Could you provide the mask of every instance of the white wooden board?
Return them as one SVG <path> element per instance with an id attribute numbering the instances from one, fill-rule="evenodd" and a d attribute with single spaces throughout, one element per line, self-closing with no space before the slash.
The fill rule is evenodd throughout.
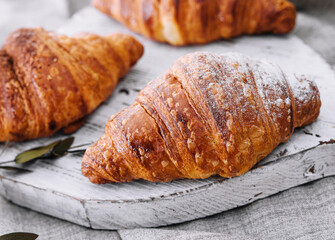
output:
<path id="1" fill-rule="evenodd" d="M 281 145 L 270 155 L 259 163 L 257 167 L 242 176 L 230 179 L 215 177 L 204 180 L 182 180 L 169 183 L 153 183 L 142 181 L 120 184 L 93 185 L 80 173 L 81 157 L 69 155 L 56 160 L 40 160 L 24 166 L 34 172 L 21 174 L 0 170 L 0 194 L 19 205 L 85 226 L 98 229 L 112 229 L 159 226 L 182 222 L 203 217 L 246 204 L 298 185 L 328 176 L 335 175 L 335 144 L 328 141 L 335 138 L 335 103 L 333 95 L 335 91 L 335 76 L 329 65 L 299 39 L 293 36 L 280 37 L 270 36 L 261 36 L 243 37 L 229 41 L 219 41 L 208 45 L 187 47 L 175 47 L 153 42 L 131 32 L 89 6 L 74 16 L 59 32 L 70 35 L 84 31 L 106 34 L 118 31 L 133 34 L 145 45 L 145 54 L 136 66 L 120 83 L 112 97 L 98 108 L 89 118 L 85 126 L 75 133 L 75 145 L 96 141 L 103 133 L 105 124 L 111 115 L 132 104 L 139 90 L 148 82 L 169 68 L 178 57 L 194 51 L 206 51 L 220 53 L 236 51 L 256 57 L 266 58 L 277 63 L 285 70 L 304 75 L 317 82 L 321 93 L 322 107 L 320 116 L 316 122 L 302 129 L 298 129 L 287 143 Z M 12 142 L 0 161 L 10 160 L 18 153 L 29 148 L 51 142 L 58 138 L 65 138 L 61 133 L 53 137 L 19 144 Z M 129 95 L 121 90 L 128 89 Z M 326 141 L 330 144 L 319 144 Z"/>

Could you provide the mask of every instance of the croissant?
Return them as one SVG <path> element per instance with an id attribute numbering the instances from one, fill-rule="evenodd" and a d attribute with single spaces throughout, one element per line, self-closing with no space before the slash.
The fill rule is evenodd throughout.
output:
<path id="1" fill-rule="evenodd" d="M 0 141 L 6 141 L 8 137 L 12 141 L 20 141 L 49 136 L 62 128 L 67 133 L 75 131 L 84 123 L 83 117 L 90 113 L 112 93 L 118 81 L 143 54 L 143 46 L 132 37 L 121 34 L 115 34 L 102 37 L 97 35 L 85 33 L 72 37 L 68 37 L 48 32 L 40 28 L 36 29 L 20 29 L 9 35 L 0 52 Z"/>
<path id="2" fill-rule="evenodd" d="M 164 42 L 174 45 L 201 44 L 220 39 L 229 39 L 244 34 L 257 34 L 265 32 L 271 32 L 277 34 L 284 34 L 289 32 L 294 28 L 296 16 L 296 11 L 294 5 L 286 0 L 177 0 L 92 0 L 92 4 L 100 11 L 112 17 L 132 30 L 157 41 Z"/>
<path id="3" fill-rule="evenodd" d="M 111 117 L 106 125 L 105 133 L 94 145 L 87 149 L 82 161 L 82 173 L 94 183 L 125 182 L 140 179 L 165 182 L 182 178 L 202 179 L 218 174 L 224 177 L 238 176 L 246 172 L 260 160 L 269 154 L 279 143 L 287 141 L 295 128 L 311 123 L 318 117 L 321 104 L 318 88 L 315 84 L 304 77 L 298 78 L 291 74 L 285 74 L 278 66 L 268 62 L 233 53 L 222 55 L 198 52 L 181 57 L 169 70 L 148 84 L 139 94 L 134 104 Z"/>

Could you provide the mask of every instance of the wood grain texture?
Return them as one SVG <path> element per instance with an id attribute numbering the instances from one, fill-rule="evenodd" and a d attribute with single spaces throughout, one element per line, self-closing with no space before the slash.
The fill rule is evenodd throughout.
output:
<path id="1" fill-rule="evenodd" d="M 335 138 L 335 105 L 332 96 L 335 89 L 334 74 L 325 61 L 299 39 L 291 36 L 285 37 L 259 36 L 240 38 L 230 42 L 222 41 L 199 47 L 175 48 L 138 37 L 146 48 L 144 56 L 135 67 L 121 82 L 116 89 L 114 95 L 90 116 L 85 126 L 75 134 L 75 145 L 95 141 L 102 135 L 105 124 L 111 115 L 131 104 L 142 87 L 170 67 L 178 57 L 197 50 L 220 53 L 235 51 L 257 57 L 264 57 L 278 63 L 284 70 L 305 74 L 308 78 L 316 81 L 321 93 L 322 105 L 320 117 L 316 122 L 302 129 L 297 129 L 289 141 L 275 149 L 273 153 L 259 163 L 258 167 L 242 176 L 226 180 L 216 177 L 203 180 L 182 180 L 169 183 L 153 183 L 138 181 L 132 183 L 97 185 L 91 184 L 80 172 L 81 157 L 70 155 L 53 161 L 44 160 L 25 166 L 33 171 L 32 173 L 18 174 L 1 171 L 0 194 L 17 204 L 88 227 L 103 229 L 113 229 L 158 226 L 181 222 L 206 216 L 249 203 L 286 189 L 330 175 L 335 175 L 335 144 L 319 145 L 321 141 L 325 142 Z M 117 31 L 130 32 L 92 8 L 86 8 L 75 16 L 64 28 L 60 29 L 59 33 L 72 34 L 83 31 L 91 31 L 96 33 L 105 34 Z M 3 160 L 10 160 L 19 152 L 30 147 L 48 143 L 64 136 L 59 134 L 55 137 L 18 144 L 12 144 L 2 157 Z"/>

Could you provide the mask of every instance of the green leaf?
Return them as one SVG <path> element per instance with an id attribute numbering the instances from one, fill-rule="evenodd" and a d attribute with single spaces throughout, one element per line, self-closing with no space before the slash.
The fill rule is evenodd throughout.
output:
<path id="1" fill-rule="evenodd" d="M 0 162 L 0 165 L 11 163 L 15 163 L 15 160 L 10 160 L 8 161 Z"/>
<path id="2" fill-rule="evenodd" d="M 9 144 L 10 140 L 10 135 L 8 135 L 7 140 L 5 143 L 5 144 L 0 154 L 1 157 L 7 148 Z"/>
<path id="3" fill-rule="evenodd" d="M 13 232 L 15 233 L 11 233 L 0 236 L 0 240 L 34 240 L 39 237 L 38 236 L 38 235 L 34 233 L 20 232 Z"/>
<path id="4" fill-rule="evenodd" d="M 29 161 L 36 159 L 43 156 L 43 155 L 47 153 L 54 147 L 62 141 L 60 140 L 58 140 L 46 146 L 39 147 L 28 150 L 23 152 L 19 154 L 15 157 L 15 162 L 19 164 L 28 162 Z"/>
<path id="5" fill-rule="evenodd" d="M 51 154 L 57 157 L 65 155 L 73 143 L 74 139 L 74 137 L 70 137 L 66 139 L 61 141 L 56 145 L 53 148 Z"/>
<path id="6" fill-rule="evenodd" d="M 59 157 L 65 155 L 72 144 L 74 140 L 74 137 L 70 137 L 63 140 L 59 140 L 52 143 L 46 146 L 43 146 L 31 149 L 23 152 L 19 154 L 15 157 L 15 162 L 19 164 L 28 162 L 29 161 L 44 157 L 44 158 L 51 157 Z"/>
<path id="7" fill-rule="evenodd" d="M 71 150 L 67 152 L 70 153 L 76 156 L 82 157 L 85 153 L 86 151 L 86 149 L 81 149 L 83 150 Z"/>
<path id="8" fill-rule="evenodd" d="M 32 172 L 31 170 L 22 168 L 15 167 L 9 166 L 0 166 L 0 169 L 8 170 L 12 170 L 20 172 Z"/>
<path id="9" fill-rule="evenodd" d="M 94 142 L 89 143 L 83 144 L 82 144 L 74 146 L 72 146 L 68 149 L 73 149 L 80 148 L 80 147 L 92 145 Z"/>

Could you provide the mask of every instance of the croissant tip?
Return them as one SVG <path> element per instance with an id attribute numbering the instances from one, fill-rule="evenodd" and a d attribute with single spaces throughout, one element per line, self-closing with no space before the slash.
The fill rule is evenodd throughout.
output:
<path id="1" fill-rule="evenodd" d="M 290 32 L 294 29 L 296 21 L 296 10 L 295 5 L 287 1 L 281 1 L 280 4 L 278 13 L 277 20 L 275 23 L 275 27 L 273 31 L 276 34 L 286 34 Z"/>
<path id="2" fill-rule="evenodd" d="M 321 102 L 320 93 L 318 88 L 315 82 L 308 79 L 303 75 L 301 76 L 295 76 L 291 82 L 293 92 L 293 96 L 295 101 L 295 127 L 301 127 L 307 125 L 311 123 L 317 119 L 320 113 L 322 103 Z"/>
<path id="3" fill-rule="evenodd" d="M 83 176 L 88 177 L 88 178 L 92 183 L 97 184 L 103 184 L 109 182 L 109 181 L 105 179 L 100 176 L 99 176 L 98 172 L 94 170 L 94 168 L 90 166 L 89 162 L 93 160 L 89 159 L 88 154 L 87 156 L 86 152 L 82 160 L 81 171 Z"/>

